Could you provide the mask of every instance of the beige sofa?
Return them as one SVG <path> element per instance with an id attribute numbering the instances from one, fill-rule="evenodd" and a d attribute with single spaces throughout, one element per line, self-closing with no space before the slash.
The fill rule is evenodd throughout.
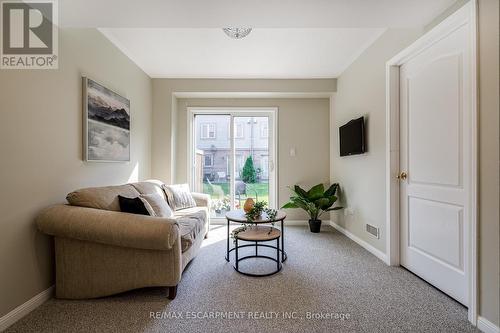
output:
<path id="1" fill-rule="evenodd" d="M 79 299 L 101 297 L 143 287 L 169 286 L 169 299 L 175 298 L 178 284 L 185 267 L 196 255 L 209 229 L 209 212 L 210 200 L 207 194 L 192 193 L 198 206 L 176 211 L 173 218 L 164 218 L 132 214 L 120 212 L 118 196 L 136 197 L 142 194 L 157 193 L 166 197 L 159 181 L 152 180 L 144 182 L 115 186 L 87 188 L 71 192 L 67 197 L 69 205 L 56 205 L 43 210 L 37 218 L 37 225 L 42 232 L 54 236 L 55 242 L 56 286 L 56 298 Z"/>

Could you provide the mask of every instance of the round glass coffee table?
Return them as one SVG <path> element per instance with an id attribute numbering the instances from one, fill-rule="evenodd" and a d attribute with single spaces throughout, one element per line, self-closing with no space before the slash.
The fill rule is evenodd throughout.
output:
<path id="1" fill-rule="evenodd" d="M 255 253 L 254 258 L 259 256 L 258 251 L 258 247 L 264 247 L 274 249 L 278 252 L 277 261 L 279 265 L 279 254 L 281 254 L 281 261 L 282 263 L 287 260 L 287 254 L 284 247 L 284 221 L 287 215 L 283 212 L 279 210 L 276 216 L 272 221 L 264 212 L 261 217 L 251 222 L 248 221 L 243 210 L 233 210 L 227 213 L 226 212 L 227 226 L 227 238 L 226 261 L 230 262 L 230 252 L 247 247 L 255 247 Z M 254 224 L 251 228 L 256 227 L 260 227 L 264 224 L 268 224 L 276 222 L 280 223 L 280 230 L 276 229 L 270 226 L 265 227 L 268 231 L 272 231 L 268 235 L 274 235 L 278 237 L 264 237 L 265 240 L 256 239 L 248 240 L 248 235 L 242 233 L 240 239 L 254 244 L 247 244 L 239 245 L 230 248 L 230 222 L 244 224 Z M 277 245 L 262 244 L 261 241 L 266 241 L 273 240 L 277 239 Z M 248 274 L 241 272 L 239 272 L 247 275 L 256 276 L 264 276 L 266 275 Z M 237 265 L 241 258 L 234 264 Z M 234 267 L 238 272 L 237 266 Z M 281 246 L 279 246 L 279 242 L 281 242 Z M 268 258 L 273 260 L 275 258 Z M 245 233 L 246 231 L 241 232 Z"/>

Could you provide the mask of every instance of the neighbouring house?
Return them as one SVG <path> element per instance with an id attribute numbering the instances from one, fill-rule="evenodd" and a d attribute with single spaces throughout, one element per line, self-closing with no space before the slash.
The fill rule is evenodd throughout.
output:
<path id="1" fill-rule="evenodd" d="M 198 154 L 202 155 L 202 159 L 203 177 L 204 181 L 209 180 L 213 182 L 226 182 L 231 176 L 231 169 L 230 152 L 231 148 L 230 131 L 230 118 L 213 115 L 203 115 L 196 118 L 196 149 Z M 268 123 L 268 119 L 264 117 L 237 117 L 234 122 L 235 154 L 235 179 L 241 179 L 241 173 L 246 160 L 251 156 L 257 173 L 258 180 L 263 181 L 267 180 L 269 175 L 269 155 L 268 138 L 269 132 Z"/>

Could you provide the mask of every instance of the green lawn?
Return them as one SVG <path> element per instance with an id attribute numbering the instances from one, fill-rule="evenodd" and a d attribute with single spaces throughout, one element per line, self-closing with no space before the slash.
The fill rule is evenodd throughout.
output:
<path id="1" fill-rule="evenodd" d="M 267 183 L 257 183 L 253 184 L 247 184 L 246 192 L 247 196 L 247 197 L 258 198 L 258 201 L 264 201 L 268 203 L 269 203 L 269 184 Z"/>
<path id="2" fill-rule="evenodd" d="M 268 202 L 269 194 L 269 187 L 268 183 L 256 183 L 252 184 L 247 184 L 246 191 L 248 197 L 256 198 L 257 195 L 259 201 L 264 201 Z M 225 183 L 220 183 L 214 184 L 213 183 L 214 187 L 219 186 L 223 189 L 224 195 L 229 196 L 230 192 L 229 187 L 230 186 L 229 181 Z M 207 183 L 203 183 L 203 192 L 208 194 L 213 195 L 213 191 L 211 186 Z M 242 198 L 246 198 L 244 195 Z"/>

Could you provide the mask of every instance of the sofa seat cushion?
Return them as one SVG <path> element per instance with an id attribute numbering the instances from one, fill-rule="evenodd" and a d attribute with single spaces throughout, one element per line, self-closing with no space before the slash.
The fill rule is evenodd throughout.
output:
<path id="1" fill-rule="evenodd" d="M 197 237 L 202 237 L 206 236 L 201 234 L 204 229 L 204 226 L 207 221 L 208 212 L 206 208 L 202 207 L 194 207 L 192 208 L 176 211 L 174 217 L 177 222 L 179 226 L 179 230 L 181 237 L 181 251 L 184 252 L 188 250 L 192 246 L 195 241 Z"/>
<path id="2" fill-rule="evenodd" d="M 208 207 L 202 206 L 195 206 L 197 207 L 193 207 L 175 211 L 174 214 L 174 218 L 187 217 L 185 216 L 197 217 L 201 218 L 205 221 L 208 221 L 209 211 L 208 212 Z"/>
<path id="3" fill-rule="evenodd" d="M 118 197 L 119 195 L 130 198 L 135 198 L 139 196 L 139 192 L 131 185 L 121 185 L 119 186 L 93 187 L 80 189 L 69 193 L 66 198 L 69 204 L 76 206 L 100 209 L 114 211 L 121 211 Z"/>

